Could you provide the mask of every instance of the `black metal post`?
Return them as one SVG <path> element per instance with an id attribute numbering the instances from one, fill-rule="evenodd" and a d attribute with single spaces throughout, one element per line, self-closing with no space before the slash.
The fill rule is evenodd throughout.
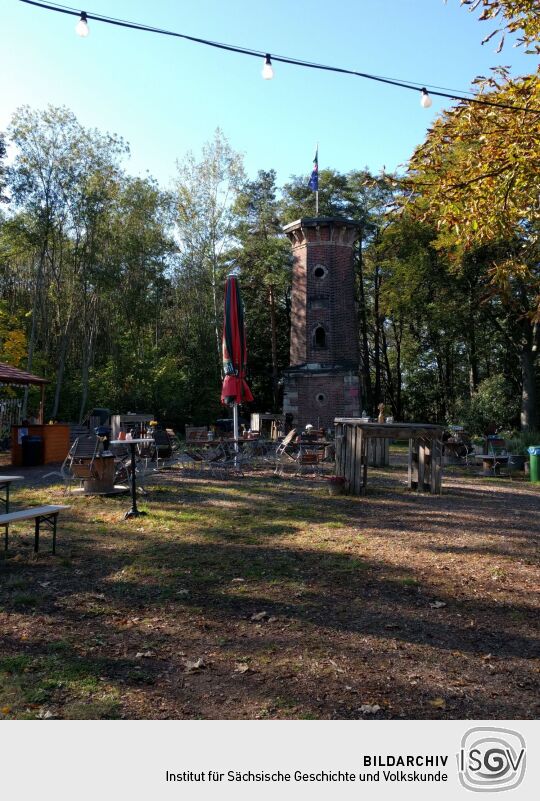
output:
<path id="1" fill-rule="evenodd" d="M 52 551 L 53 555 L 55 554 L 56 546 L 56 540 L 57 522 L 58 514 L 54 514 L 53 517 L 53 534 L 52 547 Z"/>
<path id="2" fill-rule="evenodd" d="M 0 489 L 3 488 L 6 490 L 6 495 L 5 499 L 0 499 L 4 503 L 5 507 L 5 513 L 7 514 L 9 511 L 9 483 L 5 484 L 0 484 Z M 7 523 L 5 526 L 5 535 L 4 533 L 5 541 L 5 550 L 8 551 L 8 536 L 9 526 Z"/>
<path id="3" fill-rule="evenodd" d="M 4 490 L 6 494 L 5 497 L 0 497 L 0 502 L 4 504 L 5 509 L 5 513 L 9 513 L 9 490 L 10 484 L 7 482 L 0 481 L 0 491 Z"/>
<path id="4" fill-rule="evenodd" d="M 131 454 L 131 485 L 132 507 L 125 515 L 123 519 L 128 519 L 132 517 L 136 517 L 147 514 L 144 512 L 137 509 L 136 487 L 135 465 L 136 451 L 136 443 L 132 442 L 128 442 Z"/>
<path id="5" fill-rule="evenodd" d="M 40 523 L 40 518 L 36 516 L 35 523 L 35 535 L 34 552 L 38 553 L 39 549 L 39 545 Z"/>

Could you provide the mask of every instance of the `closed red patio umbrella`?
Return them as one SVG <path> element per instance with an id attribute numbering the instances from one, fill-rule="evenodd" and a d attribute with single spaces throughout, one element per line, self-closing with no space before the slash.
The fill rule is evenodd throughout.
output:
<path id="1" fill-rule="evenodd" d="M 222 403 L 233 405 L 234 438 L 238 440 L 238 404 L 253 401 L 253 396 L 245 379 L 247 363 L 247 351 L 244 318 L 244 312 L 237 279 L 235 275 L 229 275 L 226 282 L 224 305 L 224 320 L 222 344 L 224 378 L 222 387 L 221 398 Z"/>

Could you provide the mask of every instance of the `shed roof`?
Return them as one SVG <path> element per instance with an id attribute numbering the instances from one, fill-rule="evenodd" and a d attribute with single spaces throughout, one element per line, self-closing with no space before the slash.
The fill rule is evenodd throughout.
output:
<path id="1" fill-rule="evenodd" d="M 48 380 L 19 369 L 7 364 L 0 363 L 0 384 L 27 385 L 42 385 L 48 383 Z"/>

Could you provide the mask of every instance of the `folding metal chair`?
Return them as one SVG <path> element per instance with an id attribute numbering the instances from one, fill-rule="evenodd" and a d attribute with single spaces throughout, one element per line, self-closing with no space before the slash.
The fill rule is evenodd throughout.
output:
<path id="1" fill-rule="evenodd" d="M 154 456 L 156 464 L 156 469 L 160 469 L 160 461 L 163 462 L 161 466 L 165 466 L 165 462 L 169 461 L 173 456 L 173 446 L 170 438 L 168 432 L 162 429 L 156 429 L 153 434 L 154 444 Z"/>
<path id="2" fill-rule="evenodd" d="M 60 469 L 60 473 L 65 485 L 65 491 L 69 492 L 73 484 L 78 481 L 81 486 L 85 479 L 97 478 L 97 475 L 94 470 L 94 462 L 97 452 L 99 444 L 99 440 L 97 436 L 93 435 L 78 437 L 73 443 Z M 45 477 L 55 474 L 49 473 Z"/>
<path id="3" fill-rule="evenodd" d="M 294 441 L 297 431 L 294 427 L 285 437 L 281 442 L 277 444 L 274 455 L 275 469 L 275 474 L 282 474 L 285 465 L 291 463 L 296 463 L 299 448 Z"/>

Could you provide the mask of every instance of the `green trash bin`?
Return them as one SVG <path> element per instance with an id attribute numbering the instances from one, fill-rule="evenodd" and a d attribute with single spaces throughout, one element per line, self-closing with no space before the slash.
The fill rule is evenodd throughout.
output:
<path id="1" fill-rule="evenodd" d="M 530 482 L 540 483 L 540 445 L 538 446 L 530 446 L 528 450 L 530 457 Z"/>

